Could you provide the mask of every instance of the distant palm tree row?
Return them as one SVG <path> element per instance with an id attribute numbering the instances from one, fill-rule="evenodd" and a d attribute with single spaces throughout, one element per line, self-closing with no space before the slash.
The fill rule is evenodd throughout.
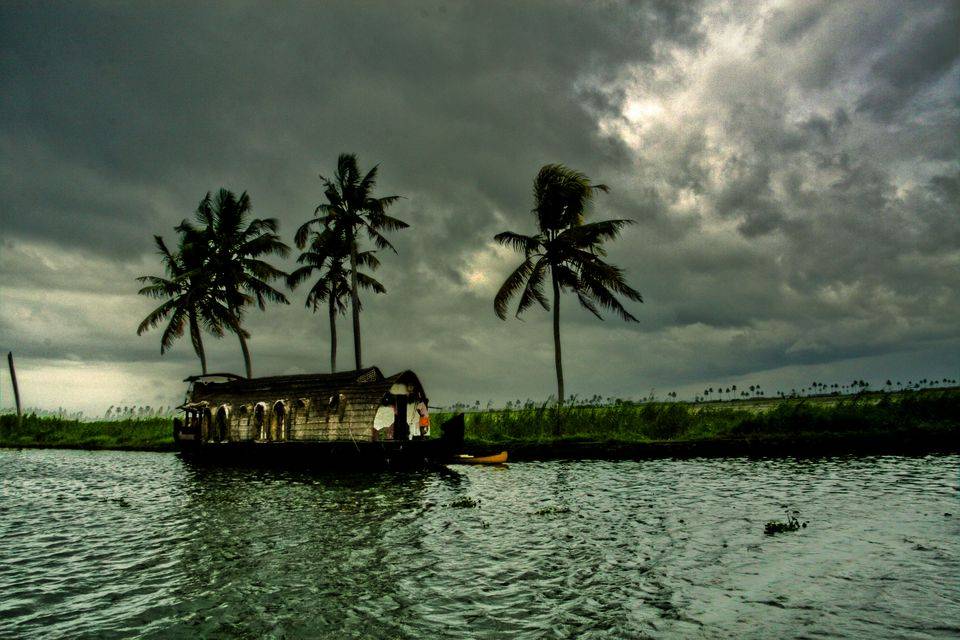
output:
<path id="1" fill-rule="evenodd" d="M 854 394 L 868 391 L 871 386 L 870 382 L 860 379 L 855 379 L 848 383 L 829 383 L 814 381 L 807 386 L 790 388 L 790 390 L 776 390 L 775 396 L 781 398 L 793 398 L 815 396 L 833 396 Z M 693 402 L 703 402 L 713 400 L 731 400 L 739 398 L 766 398 L 766 392 L 759 384 L 750 386 L 745 389 L 741 388 L 738 393 L 738 386 L 734 384 L 727 387 L 709 388 L 704 389 L 703 393 L 694 395 Z M 915 382 L 911 379 L 905 383 L 898 381 L 894 382 L 888 379 L 882 387 L 882 391 L 889 392 L 895 390 L 917 390 L 954 385 L 958 383 L 956 379 L 945 377 L 941 379 L 931 379 L 923 378 Z M 676 393 L 672 391 L 674 399 Z"/>
<path id="2" fill-rule="evenodd" d="M 869 390 L 870 383 L 856 379 L 851 384 L 833 383 L 813 383 L 809 387 L 793 388 L 789 390 L 777 390 L 769 397 L 759 384 L 737 391 L 737 385 L 707 389 L 681 400 L 677 391 L 667 392 L 665 402 L 702 403 L 734 402 L 739 400 L 768 401 L 774 399 L 793 400 L 814 397 L 836 397 L 923 391 L 956 388 L 959 379 L 946 377 L 939 379 L 925 378 L 915 381 L 893 383 L 889 379 L 881 389 Z M 446 411 L 499 411 L 544 410 L 553 404 L 553 395 L 546 400 L 524 399 L 509 400 L 499 406 L 491 398 L 484 404 L 479 400 L 454 402 L 442 408 Z M 568 396 L 565 403 L 570 407 L 608 407 L 631 406 L 660 402 L 652 389 L 647 395 L 624 398 L 597 394 L 587 397 Z"/>
<path id="3" fill-rule="evenodd" d="M 386 293 L 386 288 L 369 274 L 381 266 L 375 251 L 387 249 L 397 252 L 385 234 L 408 228 L 407 223 L 386 213 L 400 196 L 374 197 L 378 167 L 362 173 L 355 155 L 341 154 L 332 178 L 321 177 L 325 201 L 316 207 L 311 218 L 298 228 L 293 241 L 302 252 L 298 258 L 299 267 L 289 274 L 263 261 L 270 256 L 286 256 L 290 249 L 279 237 L 276 218 L 251 219 L 251 200 L 245 191 L 239 197 L 222 188 L 214 197 L 208 193 L 199 204 L 193 222 L 185 220 L 175 228 L 179 235 L 177 250 L 171 251 L 160 236 L 154 236 L 165 270 L 165 276 L 143 276 L 140 294 L 164 301 L 139 324 L 138 333 L 166 324 L 160 341 L 163 354 L 187 329 L 205 375 L 208 371 L 203 344 L 204 331 L 220 338 L 228 331 L 239 338 L 248 377 L 253 375 L 247 343 L 250 335 L 243 325 L 245 310 L 255 302 L 262 311 L 268 302 L 290 303 L 271 283 L 281 279 L 293 290 L 312 277 L 317 278 L 306 296 L 306 306 L 316 312 L 326 304 L 331 334 L 331 371 L 336 371 L 336 316 L 345 314 L 349 297 L 353 324 L 355 367 L 362 368 L 359 290 Z M 536 232 L 530 236 L 506 230 L 493 239 L 523 254 L 523 261 L 509 276 L 494 297 L 495 315 L 505 320 L 510 299 L 518 295 L 517 318 L 535 304 L 552 311 L 558 406 L 565 400 L 560 337 L 560 293 L 575 294 L 581 306 L 602 320 L 601 310 L 612 311 L 626 321 L 637 321 L 616 296 L 642 303 L 641 294 L 626 283 L 622 269 L 605 261 L 604 243 L 617 237 L 631 219 L 586 222 L 595 194 L 609 191 L 605 185 L 592 183 L 586 175 L 559 164 L 547 164 L 536 175 L 533 192 Z M 548 278 L 552 296 L 549 300 L 544 289 Z M 373 248 L 360 246 L 365 239 Z"/>

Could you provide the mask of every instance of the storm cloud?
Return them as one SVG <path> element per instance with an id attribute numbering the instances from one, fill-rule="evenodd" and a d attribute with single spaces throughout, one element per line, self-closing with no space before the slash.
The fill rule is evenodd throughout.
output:
<path id="1" fill-rule="evenodd" d="M 163 404 L 178 401 L 182 378 L 199 368 L 186 340 L 161 359 L 158 335 L 134 335 L 151 302 L 136 296 L 136 276 L 161 270 L 150 240 L 191 215 L 203 193 L 222 187 L 249 191 L 257 215 L 277 217 L 287 241 L 322 198 L 317 174 L 330 174 L 339 152 L 357 152 L 362 166 L 381 165 L 378 194 L 403 194 L 393 213 L 412 225 L 395 237 L 398 254 L 381 254 L 388 295 L 366 299 L 363 317 L 365 359 L 387 370 L 416 369 L 437 404 L 474 399 L 544 398 L 554 390 L 549 316 L 535 310 L 503 324 L 492 313 L 492 296 L 518 258 L 491 243 L 495 232 L 532 230 L 532 179 L 546 162 L 563 162 L 612 187 L 596 204 L 596 217 L 630 217 L 637 222 L 609 250 L 647 301 L 631 310 L 641 322 L 599 321 L 563 299 L 565 359 L 569 391 L 625 397 L 749 380 L 793 386 L 819 379 L 955 376 L 960 365 L 960 154 L 960 2 L 600 3 L 417 3 L 255 3 L 146 5 L 6 3 L 0 8 L 0 183 L 6 200 L 0 211 L 0 344 L 17 355 L 27 404 L 101 409 L 118 401 Z M 329 346 L 325 316 L 308 313 L 298 290 L 291 305 L 248 315 L 256 375 L 326 370 Z M 209 338 L 211 370 L 242 370 L 237 343 Z M 350 361 L 348 321 L 341 322 L 341 364 Z"/>

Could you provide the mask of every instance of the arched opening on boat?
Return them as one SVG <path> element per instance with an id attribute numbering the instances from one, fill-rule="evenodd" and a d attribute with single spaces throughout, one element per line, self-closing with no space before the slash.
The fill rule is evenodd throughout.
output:
<path id="1" fill-rule="evenodd" d="M 219 442 L 223 442 L 227 440 L 228 432 L 228 416 L 229 410 L 227 405 L 221 405 L 218 409 L 216 414 L 214 423 L 215 439 Z"/>
<path id="2" fill-rule="evenodd" d="M 275 440 L 286 440 L 288 437 L 288 427 L 286 417 L 286 411 L 283 401 L 277 401 L 273 408 L 273 435 Z"/>
<path id="3" fill-rule="evenodd" d="M 206 440 L 211 441 L 214 439 L 214 434 L 212 414 L 210 409 L 206 407 L 202 409 L 201 416 L 201 423 L 203 432 Z"/>
<path id="4" fill-rule="evenodd" d="M 204 435 L 202 431 L 202 412 L 197 408 L 194 407 L 185 409 L 185 429 L 198 437 L 202 438 Z"/>
<path id="5" fill-rule="evenodd" d="M 255 439 L 259 440 L 263 440 L 267 439 L 265 420 L 265 405 L 262 403 L 258 403 L 255 407 L 253 416 Z"/>

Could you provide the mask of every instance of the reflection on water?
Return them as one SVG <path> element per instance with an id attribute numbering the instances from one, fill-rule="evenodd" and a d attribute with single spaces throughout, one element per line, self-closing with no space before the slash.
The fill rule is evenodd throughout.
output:
<path id="1" fill-rule="evenodd" d="M 431 473 L 319 474 L 192 466 L 172 454 L 52 451 L 0 451 L 0 637 L 389 637 L 393 638 L 690 637 L 950 637 L 960 633 L 960 512 L 956 456 L 917 458 L 882 457 L 817 460 L 719 460 L 525 463 L 503 468 L 458 468 L 459 475 Z M 799 509 L 809 528 L 772 537 L 762 535 L 765 520 L 782 517 L 786 507 Z M 478 507 L 455 507 L 472 498 Z"/>

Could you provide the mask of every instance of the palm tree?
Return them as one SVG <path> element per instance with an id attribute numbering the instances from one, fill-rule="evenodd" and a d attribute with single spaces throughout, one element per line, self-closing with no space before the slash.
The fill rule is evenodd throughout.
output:
<path id="1" fill-rule="evenodd" d="M 252 366 L 247 340 L 251 335 L 242 328 L 244 307 L 255 302 L 261 310 L 265 310 L 267 301 L 290 304 L 285 295 L 270 285 L 271 281 L 288 275 L 260 258 L 271 255 L 286 256 L 290 250 L 277 233 L 279 225 L 275 218 L 247 220 L 253 209 L 248 195 L 245 191 L 238 197 L 229 190 L 221 188 L 214 197 L 208 192 L 197 207 L 196 215 L 197 227 L 185 220 L 178 228 L 204 258 L 200 270 L 208 273 L 216 296 L 230 310 L 232 318 L 224 325 L 237 335 L 243 355 L 247 378 L 252 377 Z"/>
<path id="2" fill-rule="evenodd" d="M 316 312 L 322 302 L 326 302 L 328 306 L 331 340 L 331 372 L 336 372 L 337 335 L 336 328 L 336 315 L 346 313 L 346 298 L 350 296 L 352 275 L 351 270 L 344 268 L 344 262 L 348 257 L 349 251 L 346 246 L 337 241 L 341 238 L 327 230 L 323 232 L 313 232 L 313 238 L 309 249 L 300 255 L 297 262 L 303 265 L 287 276 L 287 284 L 292 290 L 317 271 L 318 279 L 307 295 L 306 306 Z M 379 293 L 386 293 L 386 289 L 381 283 L 365 273 L 359 272 L 355 276 L 359 287 Z M 372 250 L 357 253 L 356 266 L 376 270 L 380 264 Z"/>
<path id="3" fill-rule="evenodd" d="M 161 338 L 161 355 L 172 346 L 173 341 L 184 334 L 184 324 L 188 326 L 193 347 L 201 362 L 202 373 L 207 374 L 207 366 L 201 331 L 201 327 L 218 337 L 223 336 L 223 325 L 231 326 L 232 318 L 229 308 L 215 297 L 207 272 L 202 268 L 203 256 L 183 233 L 178 251 L 174 253 L 169 250 L 161 236 L 153 236 L 167 276 L 140 276 L 137 280 L 148 285 L 137 291 L 140 295 L 166 300 L 143 320 L 137 330 L 137 336 L 168 321 Z"/>
<path id="4" fill-rule="evenodd" d="M 357 369 L 362 368 L 361 340 L 359 315 L 360 311 L 357 255 L 359 254 L 357 236 L 362 230 L 378 249 L 396 250 L 382 233 L 407 228 L 409 224 L 385 214 L 386 209 L 401 196 L 372 197 L 371 193 L 376 183 L 378 164 L 362 176 L 355 154 L 341 154 L 338 158 L 337 169 L 332 180 L 320 175 L 327 202 L 316 206 L 315 217 L 298 228 L 295 238 L 298 248 L 304 248 L 312 225 L 319 224 L 340 238 L 349 251 L 351 305 L 353 325 L 355 364 Z"/>
<path id="5" fill-rule="evenodd" d="M 535 205 L 533 211 L 539 232 L 530 236 L 508 231 L 495 235 L 495 240 L 524 254 L 524 260 L 508 277 L 496 295 L 493 305 L 497 316 L 505 321 L 509 299 L 520 293 L 516 314 L 517 318 L 536 302 L 547 311 L 551 307 L 543 291 L 544 281 L 549 271 L 553 296 L 553 326 L 558 393 L 557 398 L 558 407 L 562 407 L 564 396 L 560 332 L 560 293 L 564 290 L 574 293 L 583 307 L 602 320 L 598 307 L 616 312 L 624 321 L 638 321 L 622 305 L 615 295 L 620 294 L 631 300 L 642 302 L 641 294 L 626 284 L 622 269 L 601 260 L 606 254 L 602 245 L 604 241 L 614 239 L 631 220 L 620 219 L 583 223 L 588 206 L 597 192 L 609 190 L 605 185 L 591 183 L 588 176 L 559 164 L 549 164 L 541 168 L 534 182 Z"/>

